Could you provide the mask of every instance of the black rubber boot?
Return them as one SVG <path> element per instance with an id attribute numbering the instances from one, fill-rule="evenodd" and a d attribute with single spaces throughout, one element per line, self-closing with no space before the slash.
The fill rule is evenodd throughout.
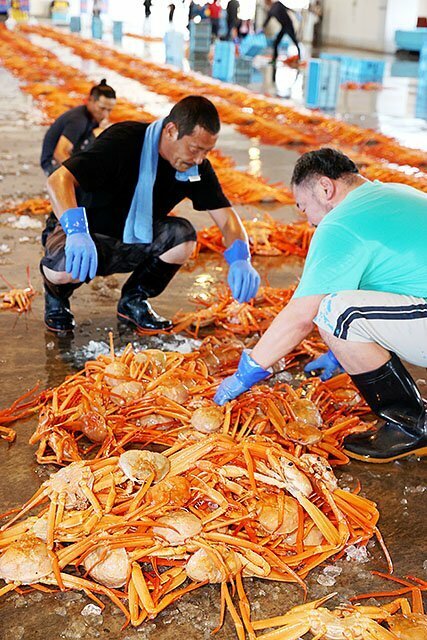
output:
<path id="1" fill-rule="evenodd" d="M 427 456 L 427 421 L 426 410 L 420 393 L 414 381 L 397 356 L 393 354 L 391 359 L 387 363 L 376 370 L 362 374 L 350 376 L 354 383 L 375 414 L 385 419 L 386 423 L 377 430 L 348 436 L 344 441 L 344 448 L 350 457 L 359 459 L 369 462 L 386 462 L 411 455 Z"/>
<path id="2" fill-rule="evenodd" d="M 70 309 L 69 299 L 74 290 L 82 285 L 73 283 L 62 285 L 55 285 L 44 279 L 45 305 L 45 313 L 44 318 L 46 327 L 51 331 L 56 332 L 72 332 L 75 327 L 74 317 Z"/>
<path id="3" fill-rule="evenodd" d="M 156 257 L 151 257 L 133 272 L 122 288 L 122 295 L 118 305 L 118 316 L 120 321 L 130 325 L 137 329 L 153 331 L 168 330 L 172 327 L 173 323 L 159 315 L 153 310 L 147 299 L 159 295 L 167 286 L 182 265 L 176 264 L 169 264 Z"/>

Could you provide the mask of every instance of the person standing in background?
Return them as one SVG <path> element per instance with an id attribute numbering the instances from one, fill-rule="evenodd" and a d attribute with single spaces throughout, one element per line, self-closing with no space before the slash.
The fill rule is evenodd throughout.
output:
<path id="1" fill-rule="evenodd" d="M 321 34 L 323 15 L 323 0 L 315 0 L 309 3 L 309 11 L 314 14 L 317 19 L 316 20 L 313 27 L 313 33 L 312 46 L 315 48 L 319 48 L 321 45 Z"/>
<path id="2" fill-rule="evenodd" d="M 271 0 L 265 0 L 266 9 L 268 9 L 267 17 L 263 24 L 262 31 L 264 31 L 271 19 L 274 18 L 280 23 L 281 27 L 274 41 L 272 62 L 275 66 L 278 56 L 278 52 L 280 43 L 285 34 L 288 35 L 297 48 L 298 58 L 301 58 L 301 54 L 299 44 L 295 32 L 293 24 L 288 12 L 291 10 L 278 0 L 274 2 Z"/>
<path id="3" fill-rule="evenodd" d="M 212 34 L 213 38 L 217 38 L 219 30 L 220 19 L 222 8 L 219 0 L 215 0 L 207 6 L 209 11 L 212 30 Z"/>
<path id="4" fill-rule="evenodd" d="M 144 0 L 143 4 L 145 9 L 145 18 L 147 19 L 151 16 L 151 12 L 152 0 Z"/>
<path id="5" fill-rule="evenodd" d="M 103 5 L 103 1 L 101 0 L 93 0 L 92 15 L 92 16 L 97 18 L 100 17 L 102 11 Z"/>
<path id="6" fill-rule="evenodd" d="M 238 15 L 240 4 L 238 0 L 229 0 L 226 10 L 227 14 L 227 41 L 231 38 L 237 38 L 239 29 L 239 25 L 240 21 Z"/>
<path id="7" fill-rule="evenodd" d="M 172 25 L 173 23 L 174 15 L 176 7 L 177 6 L 173 3 L 172 3 L 168 5 L 169 14 L 168 12 L 168 21 L 169 25 Z"/>

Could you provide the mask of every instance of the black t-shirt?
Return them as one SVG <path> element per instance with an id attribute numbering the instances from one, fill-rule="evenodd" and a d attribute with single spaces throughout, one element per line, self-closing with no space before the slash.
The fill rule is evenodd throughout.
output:
<path id="1" fill-rule="evenodd" d="M 99 123 L 93 119 L 85 104 L 67 111 L 54 121 L 46 133 L 43 142 L 40 162 L 42 169 L 47 170 L 51 168 L 54 151 L 61 135 L 64 135 L 73 145 L 72 153 L 77 152 L 87 147 L 92 140 L 92 133 L 95 128 L 99 126 Z"/>
<path id="2" fill-rule="evenodd" d="M 85 206 L 87 214 L 90 230 L 122 240 L 125 223 L 138 179 L 140 159 L 145 134 L 148 124 L 130 121 L 116 124 L 110 127 L 99 136 L 89 150 L 75 155 L 67 160 L 64 165 L 73 175 L 79 184 L 77 196 L 79 206 Z M 178 181 L 175 177 L 176 170 L 166 160 L 159 156 L 157 173 L 153 191 L 153 219 L 166 217 L 176 204 L 187 198 L 191 200 L 195 210 L 216 209 L 231 206 L 224 194 L 215 173 L 209 161 L 205 159 L 199 167 L 200 182 Z"/>

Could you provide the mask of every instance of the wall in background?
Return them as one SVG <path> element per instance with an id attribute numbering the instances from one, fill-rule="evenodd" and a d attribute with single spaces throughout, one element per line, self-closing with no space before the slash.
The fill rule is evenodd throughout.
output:
<path id="1" fill-rule="evenodd" d="M 324 17 L 322 31 L 324 44 L 362 48 L 378 51 L 395 52 L 394 33 L 396 29 L 410 29 L 415 28 L 418 15 L 427 15 L 427 0 L 324 0 Z"/>

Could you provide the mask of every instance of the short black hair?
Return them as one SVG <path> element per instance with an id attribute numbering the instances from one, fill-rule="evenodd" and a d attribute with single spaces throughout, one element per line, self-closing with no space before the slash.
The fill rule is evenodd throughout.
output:
<path id="1" fill-rule="evenodd" d="M 359 173 L 356 165 L 351 159 L 341 152 L 332 148 L 323 148 L 305 153 L 297 160 L 295 165 L 291 180 L 291 185 L 298 185 L 307 180 L 316 177 L 325 176 L 331 179 L 335 179 L 347 177 Z"/>
<path id="2" fill-rule="evenodd" d="M 164 125 L 170 122 L 174 123 L 178 130 L 178 138 L 182 138 L 183 136 L 192 134 L 196 126 L 200 126 L 213 135 L 217 135 L 220 129 L 220 121 L 218 111 L 212 102 L 203 96 L 191 95 L 182 99 L 174 106 L 169 114 L 164 121 Z"/>
<path id="3" fill-rule="evenodd" d="M 106 80 L 104 77 L 98 85 L 92 87 L 90 91 L 90 96 L 97 100 L 102 96 L 106 98 L 112 99 L 116 99 L 116 92 L 112 87 L 108 85 Z"/>

